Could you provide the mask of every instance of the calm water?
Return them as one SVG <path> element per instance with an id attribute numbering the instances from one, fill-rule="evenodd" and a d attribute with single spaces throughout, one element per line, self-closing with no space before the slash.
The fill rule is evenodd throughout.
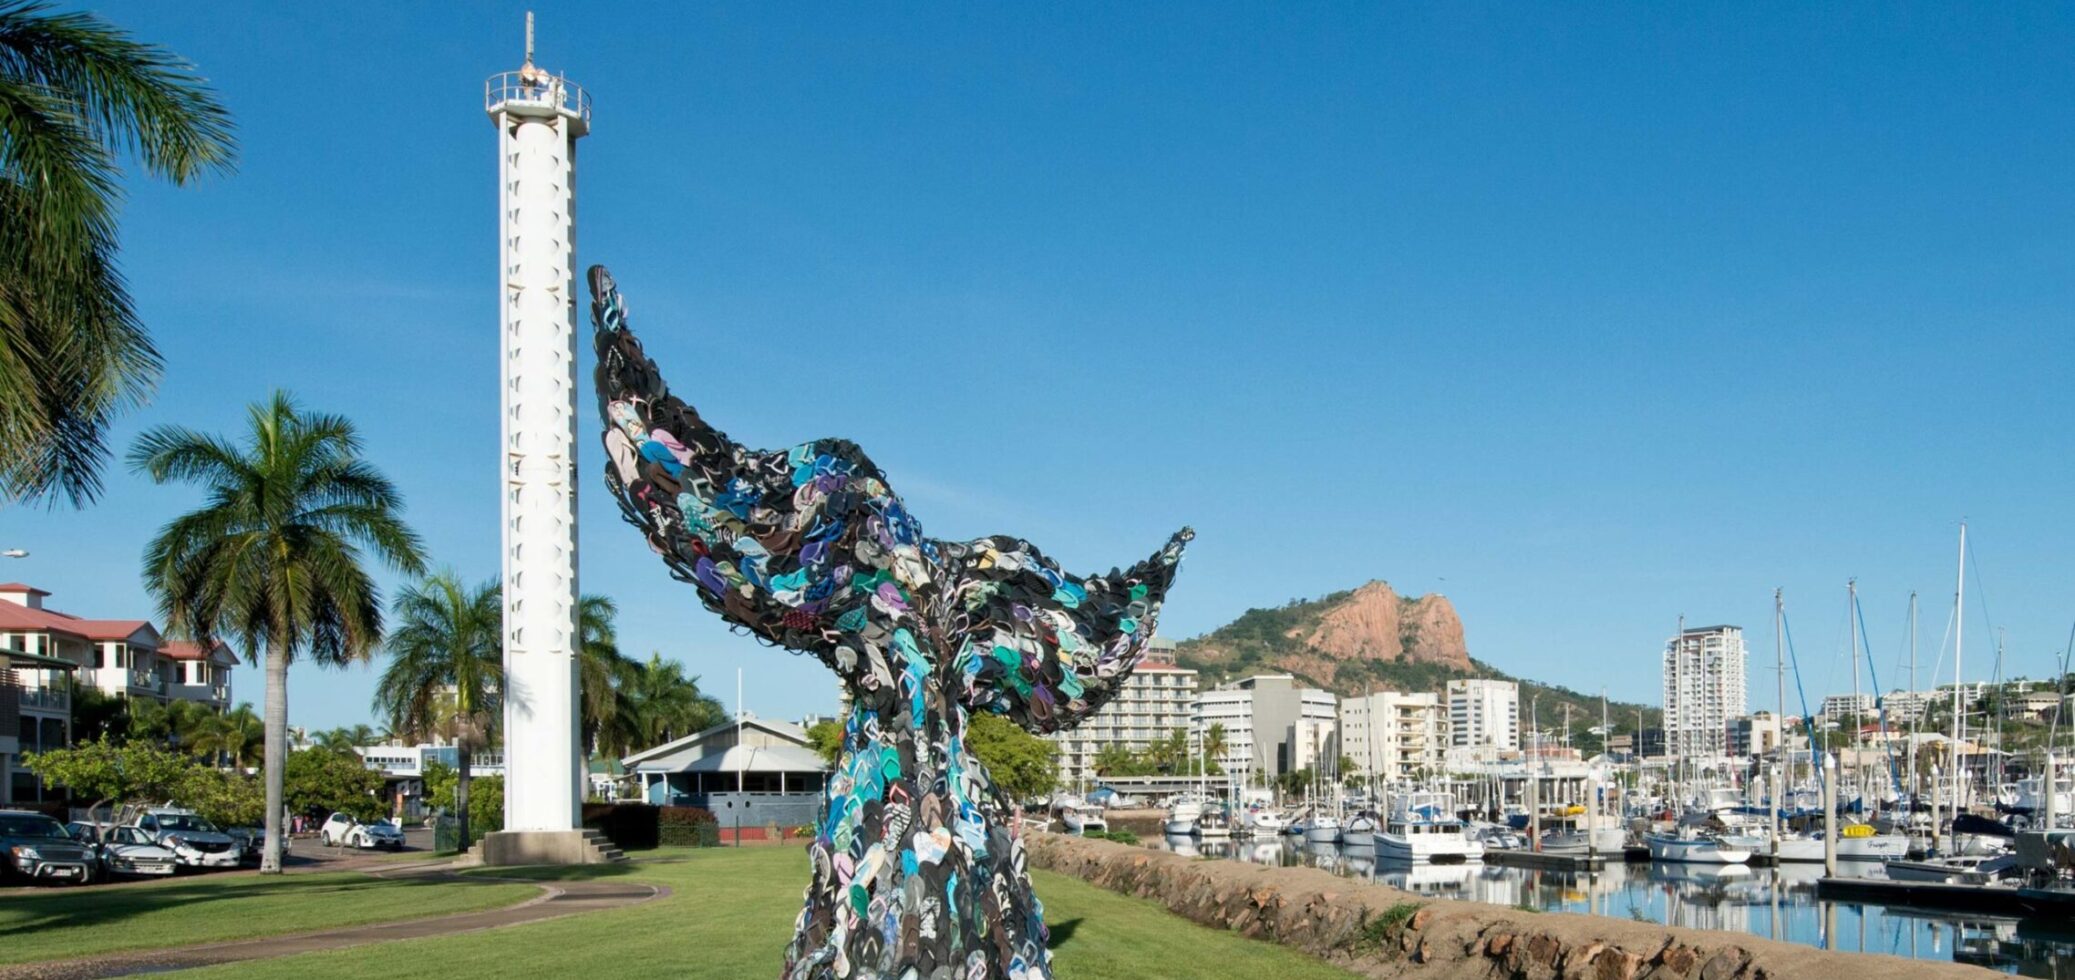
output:
<path id="1" fill-rule="evenodd" d="M 1186 838 L 1169 838 L 1172 850 L 1284 866 L 1313 866 L 1426 895 L 1556 911 L 1595 914 L 1675 926 L 1742 932 L 1836 950 L 1885 953 L 1912 958 L 1961 961 L 2023 976 L 2075 980 L 2075 923 L 1961 915 L 1851 902 L 1818 902 L 1814 887 L 1822 866 L 1793 864 L 1779 868 L 1662 864 L 1611 864 L 1594 875 L 1478 864 L 1422 865 L 1379 863 L 1371 850 L 1307 844 L 1285 836 L 1273 842 L 1196 843 Z M 1845 862 L 1840 873 L 1879 876 L 1880 866 Z"/>

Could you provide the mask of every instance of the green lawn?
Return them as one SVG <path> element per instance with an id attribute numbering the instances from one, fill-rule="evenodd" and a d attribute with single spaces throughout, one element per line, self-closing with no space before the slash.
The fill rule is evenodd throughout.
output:
<path id="1" fill-rule="evenodd" d="M 226 978 L 296 980 L 343 977 L 434 975 L 444 980 L 508 980 L 519 963 L 527 976 L 610 975 L 614 978 L 738 978 L 776 975 L 808 875 L 806 860 L 796 847 L 651 851 L 652 859 L 605 867 L 535 869 L 529 877 L 560 878 L 609 875 L 669 886 L 672 896 L 638 906 L 489 931 L 209 968 L 182 975 L 219 980 Z M 1064 980 L 1151 980 L 1168 977 L 1304 980 L 1350 976 L 1305 955 L 1186 922 L 1151 902 L 1110 893 L 1074 879 L 1039 871 L 1034 879 L 1054 934 L 1056 973 Z"/>
<path id="2" fill-rule="evenodd" d="M 356 872 L 322 874 L 197 876 L 110 888 L 73 889 L 42 888 L 0 896 L 0 965 L 211 942 L 477 910 L 515 904 L 539 894 L 532 886 L 379 879 Z"/>

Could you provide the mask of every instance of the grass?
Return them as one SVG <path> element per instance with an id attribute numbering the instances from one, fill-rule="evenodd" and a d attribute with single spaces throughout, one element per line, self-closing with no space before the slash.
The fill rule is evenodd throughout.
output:
<path id="1" fill-rule="evenodd" d="M 527 975 L 726 979 L 777 974 L 809 872 L 799 847 L 663 849 L 627 865 L 498 870 L 494 873 L 545 880 L 612 876 L 668 886 L 671 896 L 641 905 L 478 933 L 394 943 L 202 969 L 185 974 L 201 980 L 315 980 L 337 977 L 438 975 L 442 980 L 508 980 L 519 963 Z M 1136 980 L 1176 976 L 1292 980 L 1344 980 L 1350 975 L 1303 954 L 1189 923 L 1150 901 L 1118 895 L 1064 876 L 1038 871 L 1032 873 L 1052 930 L 1057 975 L 1064 980 Z"/>
<path id="2" fill-rule="evenodd" d="M 45 888 L 0 895 L 0 965 L 144 949 L 171 947 L 478 910 L 515 904 L 539 893 L 531 886 L 379 879 L 355 872 L 276 876 L 234 875 L 190 877 L 111 888 L 73 889 Z"/>

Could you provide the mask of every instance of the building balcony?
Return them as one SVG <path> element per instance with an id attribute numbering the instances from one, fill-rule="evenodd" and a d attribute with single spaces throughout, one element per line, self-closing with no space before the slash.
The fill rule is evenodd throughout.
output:
<path id="1" fill-rule="evenodd" d="M 24 708 L 60 711 L 69 709 L 69 693 L 63 689 L 47 688 L 21 688 L 19 694 L 19 705 Z"/>

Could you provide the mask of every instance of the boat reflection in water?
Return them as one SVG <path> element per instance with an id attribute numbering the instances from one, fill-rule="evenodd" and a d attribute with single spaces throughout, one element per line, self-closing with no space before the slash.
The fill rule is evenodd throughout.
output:
<path id="1" fill-rule="evenodd" d="M 1460 899 L 1505 906 L 1600 915 L 1675 926 L 1738 932 L 1842 951 L 1882 953 L 1917 959 L 1964 962 L 2022 976 L 2075 980 L 2075 924 L 2017 920 L 1853 902 L 1818 902 L 1815 891 L 1822 865 L 1790 864 L 1779 867 L 1668 863 L 1609 864 L 1597 874 L 1475 864 L 1418 864 L 1380 859 L 1373 848 L 1348 848 L 1287 838 L 1232 842 L 1198 842 L 1186 838 L 1167 840 L 1179 853 L 1287 867 L 1308 866 L 1377 882 L 1434 899 Z M 1840 862 L 1840 874 L 1879 877 L 1883 872 L 1878 862 Z"/>

